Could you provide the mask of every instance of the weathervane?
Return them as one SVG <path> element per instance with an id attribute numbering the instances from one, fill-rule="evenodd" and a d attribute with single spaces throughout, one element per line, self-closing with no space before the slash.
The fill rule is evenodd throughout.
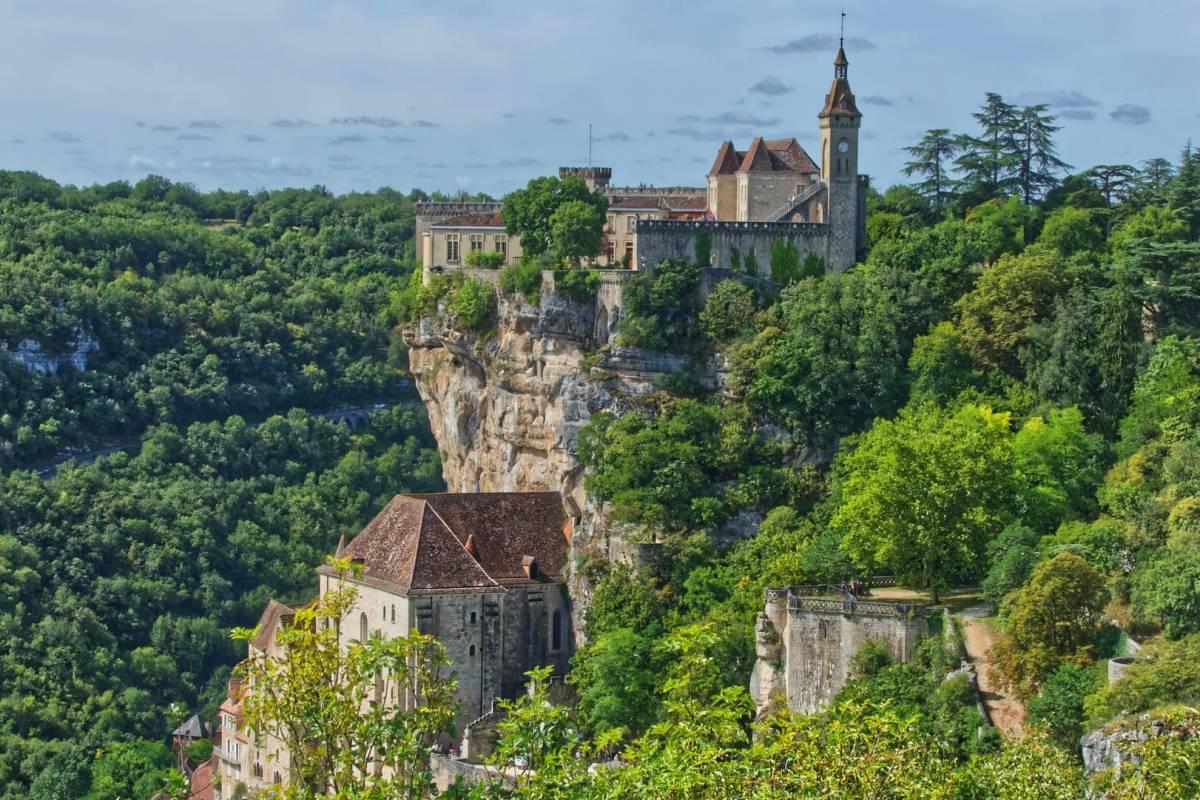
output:
<path id="1" fill-rule="evenodd" d="M 841 12 L 841 27 L 839 39 L 839 47 L 844 47 L 844 32 L 846 13 L 843 5 Z"/>

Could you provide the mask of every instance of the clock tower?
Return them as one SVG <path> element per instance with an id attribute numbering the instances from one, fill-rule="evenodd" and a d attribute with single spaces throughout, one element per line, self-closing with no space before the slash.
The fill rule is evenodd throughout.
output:
<path id="1" fill-rule="evenodd" d="M 834 77 L 823 107 L 818 116 L 821 138 L 821 178 L 827 189 L 827 207 L 825 218 L 830 227 L 830 233 L 828 265 L 836 271 L 852 266 L 865 246 L 865 185 L 861 186 L 858 171 L 859 131 L 862 115 L 858 109 L 848 79 L 848 61 L 841 41 L 834 63 Z"/>

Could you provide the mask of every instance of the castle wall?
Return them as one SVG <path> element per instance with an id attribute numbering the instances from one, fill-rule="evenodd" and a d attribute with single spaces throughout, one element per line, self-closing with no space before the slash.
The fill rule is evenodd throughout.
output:
<path id="1" fill-rule="evenodd" d="M 736 248 L 743 264 L 748 253 L 753 250 L 758 267 L 757 277 L 770 278 L 770 249 L 776 240 L 789 240 L 795 245 L 802 261 L 809 253 L 821 257 L 831 268 L 841 271 L 854 263 L 852 255 L 839 261 L 831 260 L 829 250 L 830 226 L 818 223 L 766 222 L 711 222 L 657 220 L 640 223 L 637 247 L 637 269 L 651 269 L 663 260 L 670 259 L 694 261 L 697 236 L 705 232 L 711 237 L 712 267 L 732 269 L 732 252 Z"/>
<path id="2" fill-rule="evenodd" d="M 767 714 L 782 704 L 795 713 L 812 713 L 831 702 L 848 681 L 853 658 L 865 644 L 872 641 L 882 643 L 897 662 L 906 663 L 912 659 L 918 642 L 929 633 L 924 607 L 901 604 L 824 599 L 802 596 L 790 589 L 774 589 L 767 592 L 764 611 L 759 614 L 756 630 L 756 662 L 751 674 L 750 691 L 760 714 Z"/>

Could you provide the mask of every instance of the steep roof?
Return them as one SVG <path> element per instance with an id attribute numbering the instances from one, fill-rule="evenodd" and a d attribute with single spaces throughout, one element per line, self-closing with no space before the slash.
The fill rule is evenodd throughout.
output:
<path id="1" fill-rule="evenodd" d="M 742 173 L 763 172 L 794 172 L 804 174 L 811 174 L 819 172 L 817 166 L 795 138 L 768 140 L 756 137 L 747 151 L 742 153 L 729 149 L 730 153 L 738 158 L 740 162 L 734 172 Z"/>
<path id="2" fill-rule="evenodd" d="M 767 148 L 762 137 L 755 137 L 743 158 L 738 171 L 742 173 L 760 171 L 773 171 L 772 161 Z"/>
<path id="3" fill-rule="evenodd" d="M 835 116 L 861 116 L 861 112 L 857 108 L 855 98 L 852 92 L 847 78 L 835 77 L 831 85 L 831 89 L 826 96 L 825 103 L 819 114 L 820 118 Z"/>
<path id="4" fill-rule="evenodd" d="M 383 582 L 403 594 L 485 591 L 500 591 L 505 586 L 564 580 L 567 556 L 566 523 L 560 496 L 554 492 L 503 493 L 396 495 L 343 551 L 343 556 L 362 562 L 364 580 Z M 537 574 L 529 575 L 522 561 L 527 557 L 537 560 Z"/>
<path id="5" fill-rule="evenodd" d="M 256 627 L 256 634 L 251 641 L 252 645 L 259 650 L 266 650 L 274 638 L 279 625 L 283 622 L 291 620 L 295 616 L 296 608 L 284 604 L 272 598 L 262 614 Z"/>
<path id="6" fill-rule="evenodd" d="M 731 174 L 736 173 L 741 162 L 742 154 L 736 151 L 731 141 L 725 141 L 719 148 L 716 158 L 708 175 L 710 177 L 722 174 Z"/>
<path id="7" fill-rule="evenodd" d="M 195 739 L 204 738 L 208 737 L 208 727 L 199 714 L 194 714 L 182 723 L 172 732 L 172 736 Z"/>
<path id="8" fill-rule="evenodd" d="M 665 190 L 660 194 L 643 192 L 628 195 L 616 194 L 609 195 L 609 210 L 614 211 L 651 209 L 674 210 L 702 210 L 707 208 L 707 195 L 705 191 L 697 189 L 694 193 L 683 193 L 677 190 Z"/>

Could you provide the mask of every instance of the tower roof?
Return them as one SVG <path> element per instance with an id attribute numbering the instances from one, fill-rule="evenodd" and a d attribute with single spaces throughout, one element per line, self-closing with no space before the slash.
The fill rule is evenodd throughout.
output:
<path id="1" fill-rule="evenodd" d="M 861 116 L 848 80 L 848 61 L 843 46 L 840 45 L 834 62 L 834 78 L 829 92 L 826 96 L 824 106 L 819 114 L 819 118 L 826 118 L 836 116 Z"/>

